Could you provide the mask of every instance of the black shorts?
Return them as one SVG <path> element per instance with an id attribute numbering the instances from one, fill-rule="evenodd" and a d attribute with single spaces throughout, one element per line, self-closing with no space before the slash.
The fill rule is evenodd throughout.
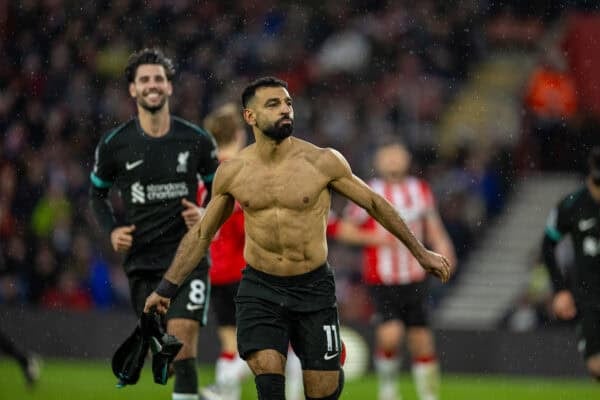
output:
<path id="1" fill-rule="evenodd" d="M 206 325 L 211 287 L 208 275 L 208 265 L 205 258 L 197 269 L 195 269 L 179 288 L 177 294 L 172 300 L 165 319 L 180 318 L 188 319 L 199 321 L 202 327 Z M 155 290 L 162 278 L 163 273 L 147 272 L 138 271 L 133 273 L 129 277 L 129 282 L 132 305 L 137 316 L 142 314 L 147 296 Z"/>
<path id="2" fill-rule="evenodd" d="M 236 308 L 234 299 L 237 293 L 239 285 L 238 281 L 233 283 L 218 285 L 212 285 L 211 292 L 211 309 L 215 315 L 218 326 L 236 326 L 235 312 Z"/>
<path id="3" fill-rule="evenodd" d="M 375 285 L 369 286 L 369 293 L 375 304 L 376 311 L 375 320 L 376 323 L 381 323 L 393 320 L 400 320 L 408 327 L 415 327 L 428 326 L 427 299 L 427 281 L 402 285 Z"/>
<path id="4" fill-rule="evenodd" d="M 595 305 L 578 305 L 579 320 L 577 328 L 579 340 L 578 347 L 585 359 L 595 355 L 600 354 L 600 307 Z"/>
<path id="5" fill-rule="evenodd" d="M 341 345 L 339 334 L 339 325 L 333 273 L 327 264 L 316 269 L 305 274 L 286 277 L 279 277 L 263 273 L 249 266 L 245 268 L 236 299 L 237 338 L 239 355 L 244 359 L 252 352 L 265 349 L 274 349 L 287 357 L 289 343 L 300 359 L 303 370 L 339 370 Z"/>

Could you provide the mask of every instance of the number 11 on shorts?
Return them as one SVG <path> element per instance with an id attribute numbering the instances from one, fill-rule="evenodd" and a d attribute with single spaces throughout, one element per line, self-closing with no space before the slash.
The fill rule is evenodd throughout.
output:
<path id="1" fill-rule="evenodd" d="M 329 352 L 333 351 L 338 352 L 339 350 L 339 338 L 336 325 L 332 324 L 333 325 L 323 325 L 323 329 L 325 332 L 327 344 L 327 351 Z"/>

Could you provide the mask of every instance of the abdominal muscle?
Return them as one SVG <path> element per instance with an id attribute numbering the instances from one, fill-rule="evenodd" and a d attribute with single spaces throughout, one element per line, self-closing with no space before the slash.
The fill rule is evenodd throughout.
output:
<path id="1" fill-rule="evenodd" d="M 325 233 L 326 216 L 319 212 L 305 210 L 301 211 L 274 208 L 260 212 L 245 212 L 246 242 L 244 256 L 248 264 L 259 271 L 278 276 L 290 276 L 302 274 L 312 271 L 325 263 L 327 259 L 327 245 Z"/>

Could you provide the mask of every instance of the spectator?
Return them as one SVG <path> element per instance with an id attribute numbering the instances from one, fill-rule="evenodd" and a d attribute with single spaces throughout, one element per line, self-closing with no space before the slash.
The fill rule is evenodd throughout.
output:
<path id="1" fill-rule="evenodd" d="M 574 81 L 567 69 L 567 64 L 559 49 L 555 46 L 542 55 L 539 66 L 534 70 L 528 82 L 525 97 L 525 103 L 531 118 L 531 132 L 532 138 L 538 147 L 540 169 L 547 170 L 566 169 L 573 166 L 571 164 L 572 152 L 565 151 L 565 147 L 573 146 L 572 120 L 577 110 L 577 98 Z"/>
<path id="2" fill-rule="evenodd" d="M 147 41 L 150 32 L 160 32 L 160 42 L 168 42 L 180 62 L 182 80 L 186 83 L 175 90 L 181 94 L 172 111 L 198 124 L 211 108 L 237 97 L 249 76 L 271 72 L 289 81 L 300 111 L 295 120 L 299 136 L 323 146 L 337 146 L 363 178 L 372 174 L 368 160 L 375 141 L 392 132 L 408 132 L 403 139 L 411 144 L 415 156 L 424 148 L 435 153 L 424 161 L 416 157 L 415 162 L 426 164 L 424 178 L 438 179 L 429 172 L 442 170 L 453 161 L 441 158 L 434 148 L 439 136 L 434 124 L 454 93 L 468 76 L 469 67 L 486 53 L 482 32 L 489 15 L 477 4 L 456 9 L 444 2 L 426 1 L 417 6 L 402 2 L 363 2 L 351 0 L 342 4 L 284 3 L 269 7 L 267 3 L 250 7 L 240 0 L 198 6 L 192 2 L 152 2 L 145 7 L 139 1 L 123 0 L 106 7 L 93 5 L 82 12 L 75 2 L 8 2 L 0 31 L 0 54 L 5 62 L 0 64 L 0 163 L 9 180 L 0 184 L 0 234 L 7 244 L 16 236 L 24 244 L 25 257 L 15 256 L 16 274 L 12 276 L 33 301 L 55 282 L 70 260 L 69 250 L 79 234 L 89 237 L 91 245 L 91 275 L 76 275 L 80 287 L 108 279 L 116 304 L 108 300 L 108 285 L 93 293 L 95 306 L 117 304 L 126 290 L 115 259 L 111 257 L 83 206 L 86 202 L 86 178 L 99 134 L 133 114 L 131 102 L 114 77 L 129 52 Z M 474 207 L 466 206 L 454 214 L 450 234 L 462 235 L 485 218 Z M 466 197 L 471 204 L 486 204 L 480 191 L 468 189 L 449 197 L 442 187 L 439 206 L 442 212 Z M 460 166 L 453 165 L 453 175 L 442 174 L 444 180 L 461 175 Z M 486 164 L 490 176 L 500 167 Z M 115 212 L 122 211 L 116 201 Z"/>

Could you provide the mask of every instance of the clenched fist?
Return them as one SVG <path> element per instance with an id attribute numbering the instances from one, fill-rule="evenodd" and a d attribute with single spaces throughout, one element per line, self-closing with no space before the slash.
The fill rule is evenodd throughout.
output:
<path id="1" fill-rule="evenodd" d="M 128 251 L 131 247 L 133 242 L 133 237 L 132 233 L 136 230 L 135 225 L 130 225 L 128 226 L 122 226 L 114 229 L 111 233 L 110 238 L 112 247 L 114 251 L 123 253 Z"/>
<path id="2" fill-rule="evenodd" d="M 188 229 L 194 226 L 201 218 L 204 212 L 204 208 L 202 208 L 184 198 L 182 200 L 182 205 L 184 206 L 184 210 L 181 214 L 183 218 Z"/>

